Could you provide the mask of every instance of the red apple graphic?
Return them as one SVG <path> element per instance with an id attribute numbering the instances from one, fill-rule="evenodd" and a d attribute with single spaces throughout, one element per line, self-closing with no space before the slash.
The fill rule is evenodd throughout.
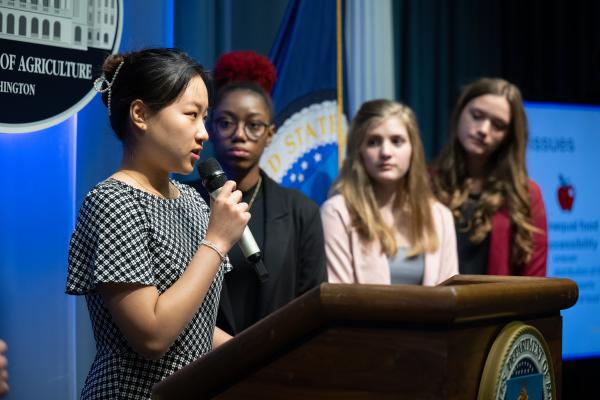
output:
<path id="1" fill-rule="evenodd" d="M 575 190 L 573 186 L 561 175 L 559 176 L 560 185 L 557 192 L 558 200 L 561 209 L 567 211 L 571 211 L 574 202 L 575 196 Z"/>

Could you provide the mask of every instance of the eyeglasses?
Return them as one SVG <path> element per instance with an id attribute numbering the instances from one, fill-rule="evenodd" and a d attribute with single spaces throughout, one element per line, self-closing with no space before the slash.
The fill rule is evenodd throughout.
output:
<path id="1" fill-rule="evenodd" d="M 262 121 L 253 120 L 245 121 L 241 121 L 229 118 L 219 118 L 214 121 L 214 124 L 216 130 L 222 137 L 227 138 L 233 135 L 238 129 L 240 122 L 243 122 L 244 131 L 246 135 L 250 140 L 255 141 L 259 140 L 265 133 L 270 124 Z"/>

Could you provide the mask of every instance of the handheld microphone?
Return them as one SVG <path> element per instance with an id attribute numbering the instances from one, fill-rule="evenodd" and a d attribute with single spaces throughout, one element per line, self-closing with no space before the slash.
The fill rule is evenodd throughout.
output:
<path id="1" fill-rule="evenodd" d="M 214 158 L 210 158 L 205 161 L 199 163 L 198 170 L 204 187 L 213 199 L 217 197 L 222 187 L 228 179 L 221 167 L 218 161 Z M 245 258 L 252 264 L 257 275 L 260 281 L 264 283 L 268 278 L 268 272 L 262 261 L 262 254 L 248 226 L 246 226 L 240 239 L 238 244 Z"/>

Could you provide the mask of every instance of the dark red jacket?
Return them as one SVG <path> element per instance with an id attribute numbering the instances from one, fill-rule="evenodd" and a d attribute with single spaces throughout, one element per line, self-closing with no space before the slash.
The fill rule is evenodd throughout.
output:
<path id="1" fill-rule="evenodd" d="M 510 261 L 510 247 L 512 242 L 511 223 L 507 207 L 502 208 L 492 217 L 492 228 L 491 232 L 488 265 L 488 275 L 495 275 L 546 276 L 547 268 L 548 241 L 547 236 L 547 222 L 545 209 L 540 188 L 535 182 L 529 179 L 529 189 L 531 205 L 532 218 L 531 223 L 543 232 L 534 234 L 533 241 L 533 253 L 530 262 L 522 267 L 511 266 Z"/>

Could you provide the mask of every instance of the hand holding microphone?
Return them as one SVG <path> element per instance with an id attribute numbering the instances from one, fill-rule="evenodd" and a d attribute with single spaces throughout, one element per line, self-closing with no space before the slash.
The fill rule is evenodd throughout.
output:
<path id="1" fill-rule="evenodd" d="M 229 204 L 233 203 L 239 208 L 243 208 L 244 223 L 236 227 L 238 228 L 242 227 L 241 237 L 232 235 L 228 236 L 236 239 L 226 249 L 227 252 L 235 241 L 239 239 L 238 243 L 244 256 L 253 266 L 258 277 L 261 282 L 265 282 L 268 278 L 268 272 L 262 262 L 262 254 L 252 234 L 247 226 L 250 216 L 247 210 L 249 206 L 245 203 L 240 203 L 242 195 L 240 190 L 233 191 L 236 183 L 228 180 L 218 161 L 214 158 L 210 158 L 205 161 L 200 163 L 198 168 L 202 183 L 214 201 L 207 233 L 207 241 L 211 227 L 217 232 L 221 230 L 223 234 L 232 231 L 237 232 L 232 225 L 240 222 L 237 220 L 223 220 L 223 218 L 228 218 L 227 213 L 220 214 L 218 210 L 224 206 L 222 203 Z"/>
<path id="2" fill-rule="evenodd" d="M 235 189 L 236 185 L 234 181 L 226 181 L 217 195 L 213 197 L 210 217 L 206 236 L 206 240 L 216 244 L 219 249 L 225 253 L 240 239 L 250 218 L 250 214 L 247 210 L 248 204 L 241 201 L 242 195 L 241 191 Z"/>

